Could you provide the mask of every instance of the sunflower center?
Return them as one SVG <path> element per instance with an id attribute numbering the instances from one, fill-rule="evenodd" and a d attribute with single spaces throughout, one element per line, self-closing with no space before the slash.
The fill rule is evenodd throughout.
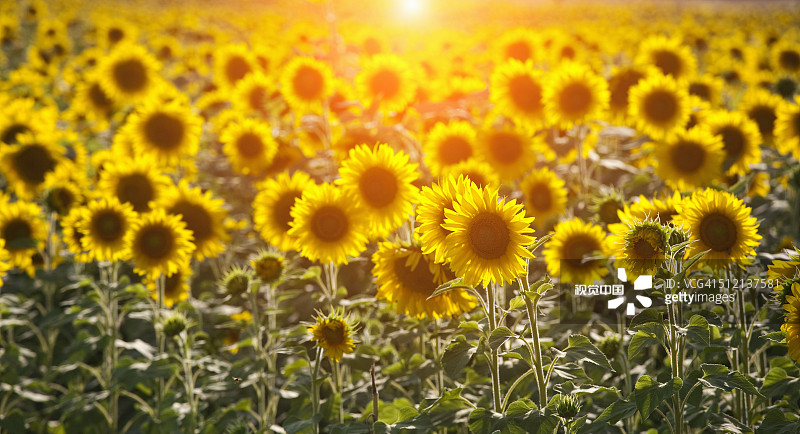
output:
<path id="1" fill-rule="evenodd" d="M 37 144 L 32 144 L 23 147 L 13 155 L 13 164 L 16 171 L 21 178 L 28 184 L 41 184 L 44 180 L 46 174 L 54 170 L 56 165 L 56 161 L 51 155 L 45 147 Z"/>
<path id="2" fill-rule="evenodd" d="M 242 157 L 247 158 L 255 158 L 262 154 L 264 149 L 264 145 L 260 137 L 253 133 L 248 132 L 241 135 L 236 142 L 237 149 Z"/>
<path id="3" fill-rule="evenodd" d="M 177 301 L 180 297 L 182 290 L 182 285 L 183 277 L 181 272 L 176 272 L 171 275 L 167 276 L 164 283 L 164 295 L 165 299 Z"/>
<path id="4" fill-rule="evenodd" d="M 271 283 L 277 280 L 280 276 L 281 272 L 283 269 L 283 263 L 280 258 L 272 256 L 264 256 L 255 261 L 255 274 L 265 283 Z"/>
<path id="5" fill-rule="evenodd" d="M 93 216 L 91 223 L 92 232 L 96 237 L 105 242 L 111 242 L 119 240 L 125 234 L 124 229 L 124 222 L 122 216 L 114 210 L 105 210 L 99 212 Z"/>
<path id="6" fill-rule="evenodd" d="M 787 70 L 794 72 L 800 69 L 800 55 L 797 51 L 789 50 L 782 50 L 779 55 L 779 63 L 781 67 Z"/>
<path id="7" fill-rule="evenodd" d="M 248 95 L 248 102 L 250 107 L 255 110 L 260 111 L 264 111 L 266 106 L 266 90 L 262 87 L 257 87 L 250 91 Z"/>
<path id="8" fill-rule="evenodd" d="M 507 45 L 506 50 L 506 57 L 518 60 L 523 62 L 531 57 L 531 50 L 529 45 L 523 41 L 516 41 L 512 43 Z"/>
<path id="9" fill-rule="evenodd" d="M 559 105 L 561 110 L 566 114 L 570 116 L 580 116 L 589 110 L 593 101 L 591 90 L 583 83 L 574 82 L 567 85 L 559 94 Z"/>
<path id="10" fill-rule="evenodd" d="M 251 72 L 251 68 L 249 64 L 245 59 L 240 56 L 234 56 L 228 60 L 225 66 L 225 74 L 227 79 L 229 83 L 235 83 Z"/>
<path id="11" fill-rule="evenodd" d="M 452 165 L 468 159 L 472 156 L 472 148 L 469 142 L 465 139 L 459 136 L 449 136 L 443 140 L 441 144 L 438 148 L 438 155 L 441 162 L 445 165 Z"/>
<path id="12" fill-rule="evenodd" d="M 111 28 L 108 32 L 108 38 L 109 42 L 114 43 L 116 43 L 123 39 L 124 35 L 124 33 L 121 29 L 117 28 Z"/>
<path id="13" fill-rule="evenodd" d="M 607 224 L 619 223 L 620 221 L 618 214 L 618 210 L 622 208 L 621 204 L 614 200 L 607 200 L 600 205 L 598 212 L 600 219 Z"/>
<path id="14" fill-rule="evenodd" d="M 571 267 L 589 267 L 593 266 L 594 261 L 583 261 L 584 257 L 602 249 L 597 239 L 586 234 L 577 234 L 567 239 L 563 244 L 563 254 L 562 259 L 569 261 Z"/>
<path id="15" fill-rule="evenodd" d="M 312 100 L 317 99 L 323 90 L 324 84 L 324 76 L 316 69 L 309 66 L 302 66 L 296 73 L 293 79 L 294 90 L 299 97 L 304 100 Z"/>
<path id="16" fill-rule="evenodd" d="M 486 178 L 480 173 L 475 171 L 468 171 L 463 173 L 464 175 L 479 187 L 484 187 L 487 182 Z"/>
<path id="17" fill-rule="evenodd" d="M 415 269 L 406 264 L 407 256 L 399 256 L 394 259 L 393 264 L 394 275 L 406 289 L 420 294 L 424 296 L 429 296 L 436 289 L 435 276 L 430 272 L 427 261 L 423 258 L 417 262 Z"/>
<path id="18" fill-rule="evenodd" d="M 201 205 L 184 200 L 180 200 L 168 210 L 169 214 L 179 215 L 185 223 L 188 230 L 192 232 L 194 237 L 195 243 L 199 244 L 208 239 L 213 235 L 213 220 L 207 209 Z"/>
<path id="19" fill-rule="evenodd" d="M 627 71 L 627 72 L 614 76 L 610 81 L 610 105 L 618 110 L 622 110 L 628 107 L 629 99 L 629 94 L 630 88 L 634 86 L 643 78 L 643 74 L 636 71 Z"/>
<path id="20" fill-rule="evenodd" d="M 655 257 L 658 252 L 654 247 L 648 240 L 644 238 L 640 238 L 633 243 L 632 250 L 636 258 L 641 259 L 649 259 Z"/>
<path id="21" fill-rule="evenodd" d="M 398 182 L 394 174 L 389 170 L 382 167 L 371 167 L 363 172 L 359 180 L 359 188 L 363 198 L 371 207 L 380 208 L 388 205 L 392 203 L 397 195 L 398 191 Z"/>
<path id="22" fill-rule="evenodd" d="M 330 320 L 324 324 L 321 329 L 323 340 L 327 345 L 329 347 L 336 347 L 344 344 L 346 340 L 346 331 L 341 321 Z"/>
<path id="23" fill-rule="evenodd" d="M 793 134 L 795 137 L 800 136 L 800 112 L 793 114 L 792 123 L 792 125 L 794 129 Z"/>
<path id="24" fill-rule="evenodd" d="M 666 75 L 670 75 L 676 78 L 680 76 L 682 71 L 682 62 L 680 56 L 673 51 L 665 50 L 658 50 L 653 53 L 654 64 Z"/>
<path id="25" fill-rule="evenodd" d="M 509 92 L 511 99 L 515 106 L 523 111 L 530 113 L 540 112 L 542 109 L 542 102 L 541 100 L 542 90 L 541 86 L 537 83 L 529 75 L 519 75 L 509 79 Z"/>
<path id="26" fill-rule="evenodd" d="M 792 79 L 788 77 L 782 77 L 776 81 L 774 85 L 774 89 L 778 94 L 787 99 L 789 99 L 796 93 L 797 89 L 797 83 Z"/>
<path id="27" fill-rule="evenodd" d="M 377 72 L 370 80 L 370 87 L 374 95 L 386 99 L 390 99 L 398 93 L 400 89 L 400 80 L 396 73 L 392 71 L 383 69 Z"/>
<path id="28" fill-rule="evenodd" d="M 314 213 L 311 223 L 311 230 L 317 238 L 325 242 L 334 242 L 339 240 L 347 234 L 349 229 L 349 220 L 344 211 L 339 207 L 328 205 L 320 208 Z"/>
<path id="29" fill-rule="evenodd" d="M 2 236 L 5 241 L 5 248 L 10 251 L 21 250 L 25 249 L 14 245 L 15 243 L 30 239 L 33 233 L 33 229 L 28 221 L 17 217 L 16 219 L 10 220 L 3 228 Z"/>
<path id="30" fill-rule="evenodd" d="M 110 109 L 113 103 L 111 101 L 98 83 L 93 83 L 89 90 L 89 98 L 94 106 L 103 109 Z"/>
<path id="31" fill-rule="evenodd" d="M 75 196 L 70 189 L 63 187 L 56 187 L 49 192 L 46 198 L 46 201 L 49 207 L 54 210 L 59 214 L 66 214 L 75 202 Z"/>
<path id="32" fill-rule="evenodd" d="M 183 122 L 178 118 L 166 113 L 154 113 L 145 123 L 144 129 L 145 135 L 148 141 L 159 149 L 168 150 L 173 150 L 179 147 L 184 136 L 184 132 L 185 128 Z"/>
<path id="33" fill-rule="evenodd" d="M 574 59 L 576 54 L 575 48 L 574 48 L 570 46 L 564 46 L 566 47 L 562 47 L 560 51 L 560 55 L 561 59 Z"/>
<path id="34" fill-rule="evenodd" d="M 13 124 L 4 130 L 0 138 L 0 142 L 11 145 L 17 143 L 18 135 L 26 133 L 31 132 L 31 130 L 27 125 L 21 124 Z"/>
<path id="35" fill-rule="evenodd" d="M 551 208 L 553 201 L 551 191 L 546 183 L 536 183 L 530 189 L 530 203 L 535 211 L 545 211 Z"/>
<path id="36" fill-rule="evenodd" d="M 691 83 L 689 87 L 689 94 L 697 96 L 706 101 L 710 101 L 711 97 L 711 88 L 707 84 L 703 83 Z"/>
<path id="37" fill-rule="evenodd" d="M 755 106 L 748 112 L 748 116 L 756 122 L 763 137 L 767 138 L 772 136 L 776 119 L 775 111 L 770 106 Z"/>
<path id="38" fill-rule="evenodd" d="M 474 217 L 468 229 L 468 238 L 473 251 L 476 255 L 484 259 L 496 259 L 501 257 L 505 254 L 510 243 L 510 236 L 508 227 L 503 219 L 494 213 L 483 212 Z"/>
<path id="39" fill-rule="evenodd" d="M 136 212 L 142 212 L 149 209 L 149 202 L 155 198 L 155 190 L 150 180 L 145 174 L 139 173 L 134 173 L 129 175 L 123 176 L 119 179 L 116 190 L 116 195 L 120 201 L 130 203 Z"/>
<path id="40" fill-rule="evenodd" d="M 291 216 L 291 210 L 297 198 L 301 197 L 301 192 L 296 191 L 293 191 L 282 194 L 273 207 L 273 220 L 276 225 L 281 228 L 284 232 L 288 232 L 291 228 L 290 224 L 293 220 Z"/>
<path id="41" fill-rule="evenodd" d="M 138 250 L 142 255 L 146 256 L 150 259 L 156 260 L 160 260 L 169 256 L 173 249 L 175 242 L 173 234 L 170 228 L 159 225 L 153 225 L 145 228 L 140 232 L 137 244 Z"/>
<path id="42" fill-rule="evenodd" d="M 643 107 L 646 115 L 650 120 L 661 123 L 670 121 L 677 115 L 678 109 L 678 101 L 674 94 L 665 90 L 656 90 L 645 96 Z"/>
<path id="43" fill-rule="evenodd" d="M 733 126 L 725 126 L 718 131 L 717 134 L 721 135 L 727 158 L 726 158 L 728 165 L 738 161 L 744 149 L 745 143 L 745 138 L 740 129 Z"/>
<path id="44" fill-rule="evenodd" d="M 521 139 L 515 134 L 507 132 L 498 132 L 491 137 L 489 149 L 494 158 L 501 163 L 506 164 L 511 164 L 517 162 L 523 153 L 523 144 Z"/>
<path id="45" fill-rule="evenodd" d="M 675 145 L 671 151 L 671 157 L 673 165 L 678 171 L 687 174 L 695 173 L 701 166 L 702 168 L 705 158 L 705 150 L 697 143 L 683 141 Z"/>
<path id="46" fill-rule="evenodd" d="M 728 251 L 737 243 L 737 229 L 735 223 L 726 215 L 719 213 L 713 213 L 704 217 L 701 221 L 699 235 L 703 243 L 715 251 Z"/>
<path id="47" fill-rule="evenodd" d="M 125 92 L 136 92 L 141 90 L 147 85 L 147 72 L 145 67 L 139 59 L 130 59 L 119 62 L 114 65 L 112 73 L 115 83 Z"/>

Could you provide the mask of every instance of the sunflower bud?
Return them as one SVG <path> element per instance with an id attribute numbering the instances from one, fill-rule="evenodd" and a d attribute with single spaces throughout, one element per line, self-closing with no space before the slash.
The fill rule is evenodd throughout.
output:
<path id="1" fill-rule="evenodd" d="M 184 315 L 178 312 L 173 312 L 164 318 L 162 323 L 163 327 L 164 334 L 168 337 L 173 337 L 177 335 L 186 329 L 187 325 L 187 321 Z"/>
<path id="2" fill-rule="evenodd" d="M 277 281 L 282 277 L 284 269 L 284 258 L 280 253 L 272 252 L 261 252 L 257 258 L 251 261 L 251 265 L 255 271 L 255 274 L 263 284 L 271 284 Z"/>
<path id="3" fill-rule="evenodd" d="M 559 417 L 569 420 L 575 417 L 579 412 L 581 407 L 577 397 L 572 395 L 559 395 L 560 399 L 556 407 L 556 411 Z"/>
<path id="4" fill-rule="evenodd" d="M 237 296 L 246 292 L 250 284 L 251 278 L 251 274 L 249 271 L 239 267 L 232 267 L 224 276 L 222 282 L 223 287 L 227 293 L 233 296 Z"/>
<path id="5" fill-rule="evenodd" d="M 605 356 L 610 360 L 615 358 L 618 353 L 621 346 L 621 342 L 619 336 L 615 335 L 607 335 L 598 345 L 598 347 Z"/>

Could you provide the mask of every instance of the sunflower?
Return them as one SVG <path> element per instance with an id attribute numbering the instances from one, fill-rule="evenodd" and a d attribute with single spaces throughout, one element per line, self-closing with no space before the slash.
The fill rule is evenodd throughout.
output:
<path id="1" fill-rule="evenodd" d="M 800 270 L 800 250 L 793 246 L 793 251 L 786 250 L 789 257 L 789 261 L 778 260 L 774 260 L 772 264 L 768 266 L 767 278 L 769 279 L 790 280 L 795 278 Z"/>
<path id="2" fill-rule="evenodd" d="M 453 121 L 448 123 L 437 123 L 430 132 L 423 145 L 424 159 L 426 165 L 434 176 L 441 176 L 446 167 L 468 160 L 475 155 L 476 131 L 467 121 Z"/>
<path id="3" fill-rule="evenodd" d="M 283 251 L 287 251 L 295 248 L 294 239 L 287 234 L 291 228 L 292 217 L 291 211 L 297 199 L 301 197 L 304 191 L 314 184 L 313 180 L 304 172 L 298 171 L 291 175 L 285 172 L 280 173 L 276 176 L 263 182 L 258 185 L 258 193 L 253 203 L 253 216 L 255 227 L 265 241 Z"/>
<path id="4" fill-rule="evenodd" d="M 265 122 L 254 119 L 242 119 L 238 122 L 232 122 L 225 129 L 221 137 L 224 153 L 229 157 L 235 171 L 244 174 L 259 174 L 268 168 L 272 163 L 277 151 L 278 145 L 273 137 L 270 125 Z"/>
<path id="5" fill-rule="evenodd" d="M 632 204 L 630 206 L 626 205 L 624 209 L 618 213 L 621 221 L 627 218 L 622 216 L 622 214 L 627 215 L 629 219 L 657 221 L 664 225 L 672 222 L 674 216 L 680 212 L 683 200 L 679 191 L 674 191 L 672 195 L 668 195 L 662 198 L 656 197 L 650 199 L 640 194 L 639 201 Z"/>
<path id="6" fill-rule="evenodd" d="M 82 240 L 84 236 L 83 232 L 79 228 L 83 222 L 85 208 L 81 207 L 73 207 L 67 215 L 60 219 L 60 225 L 62 229 L 63 239 L 69 252 L 73 254 L 75 261 L 85 263 L 93 262 L 92 256 L 82 246 Z"/>
<path id="7" fill-rule="evenodd" d="M 600 119 L 608 106 L 609 94 L 607 82 L 587 67 L 581 64 L 570 62 L 549 74 L 544 84 L 543 99 L 547 118 L 550 123 L 565 129 L 571 128 L 577 124 L 585 124 Z"/>
<path id="8" fill-rule="evenodd" d="M 629 119 L 634 119 L 629 116 L 629 97 L 630 89 L 637 85 L 641 81 L 650 75 L 650 71 L 646 68 L 639 66 L 629 66 L 627 67 L 615 69 L 608 81 L 609 87 L 609 107 L 611 115 L 619 122 Z"/>
<path id="9" fill-rule="evenodd" d="M 280 280 L 285 272 L 286 268 L 285 263 L 285 258 L 283 254 L 278 252 L 262 251 L 255 258 L 251 260 L 250 264 L 254 271 L 254 275 L 264 284 L 270 285 L 274 284 Z"/>
<path id="10" fill-rule="evenodd" d="M 435 288 L 456 277 L 444 266 L 434 261 L 432 257 L 421 252 L 417 239 L 414 245 L 406 245 L 384 241 L 379 244 L 378 249 L 372 256 L 373 267 L 372 272 L 376 279 L 377 291 L 376 297 L 394 305 L 397 312 L 420 318 L 438 318 L 458 315 L 472 310 L 476 305 L 475 300 L 463 289 L 456 289 L 428 300 Z"/>
<path id="11" fill-rule="evenodd" d="M 271 78 L 260 72 L 255 72 L 238 81 L 234 89 L 232 101 L 235 109 L 244 114 L 257 113 L 262 117 L 266 118 L 272 106 L 276 104 L 273 97 L 274 89 L 274 79 Z M 227 102 L 227 98 L 224 93 L 218 93 L 218 103 L 223 104 Z"/>
<path id="12" fill-rule="evenodd" d="M 525 28 L 516 28 L 505 32 L 496 42 L 496 53 L 497 63 L 501 63 L 511 59 L 521 62 L 530 61 L 534 63 L 541 58 L 543 49 L 536 34 L 533 30 Z"/>
<path id="13" fill-rule="evenodd" d="M 36 137 L 50 136 L 59 117 L 58 109 L 46 105 L 39 109 L 37 101 L 31 98 L 18 98 L 7 100 L 3 96 L 0 100 L 0 144 L 14 145 L 19 143 L 19 137 L 26 134 L 32 134 Z"/>
<path id="14" fill-rule="evenodd" d="M 552 276 L 558 276 L 562 283 L 567 282 L 579 284 L 589 284 L 600 279 L 607 274 L 606 259 L 611 253 L 613 248 L 605 233 L 600 226 L 585 222 L 576 217 L 570 220 L 558 223 L 553 230 L 554 236 L 544 244 L 545 249 L 544 253 L 548 274 Z"/>
<path id="15" fill-rule="evenodd" d="M 739 110 L 744 113 L 757 124 L 764 144 L 770 146 L 774 145 L 776 121 L 778 114 L 786 109 L 782 108 L 787 104 L 781 97 L 763 89 L 755 89 L 747 92 L 738 107 Z"/>
<path id="16" fill-rule="evenodd" d="M 3 285 L 3 279 L 6 273 L 11 267 L 10 260 L 10 256 L 9 252 L 5 248 L 5 243 L 4 239 L 0 238 L 0 287 L 4 286 Z"/>
<path id="17" fill-rule="evenodd" d="M 395 152 L 389 145 L 380 144 L 373 148 L 362 144 L 350 152 L 349 158 L 344 161 L 339 171 L 340 179 L 336 182 L 344 193 L 356 199 L 357 205 L 370 221 L 372 235 L 376 237 L 386 236 L 404 222 L 412 211 L 418 190 L 412 183 L 418 178 L 417 164 L 410 161 L 408 155 L 403 152 Z"/>
<path id="18" fill-rule="evenodd" d="M 689 80 L 688 87 L 688 93 L 699 98 L 708 103 L 713 107 L 719 106 L 721 102 L 721 94 L 724 83 L 720 78 L 706 74 L 696 76 Z"/>
<path id="19" fill-rule="evenodd" d="M 362 71 L 356 76 L 356 85 L 362 100 L 368 106 L 376 104 L 384 111 L 401 111 L 413 100 L 416 90 L 416 85 L 413 74 L 408 64 L 398 56 L 393 54 L 377 54 L 366 60 Z"/>
<path id="20" fill-rule="evenodd" d="M 788 347 L 788 355 L 798 362 L 800 362 L 800 283 L 795 282 L 791 286 L 791 290 L 786 293 L 786 303 L 782 306 L 785 312 L 784 322 L 781 326 L 781 330 L 786 332 L 786 339 Z"/>
<path id="21" fill-rule="evenodd" d="M 192 275 L 192 271 L 190 267 L 184 267 L 173 273 L 164 277 L 164 298 L 163 303 L 167 308 L 171 308 L 176 304 L 189 299 L 190 291 L 190 280 Z M 159 297 L 157 283 L 158 276 L 148 274 L 142 279 L 145 285 L 151 298 L 157 301 Z"/>
<path id="22" fill-rule="evenodd" d="M 513 200 L 509 201 L 499 199 L 497 189 L 479 188 L 472 185 L 456 196 L 453 206 L 453 210 L 445 209 L 445 218 L 442 228 L 452 232 L 446 237 L 447 252 L 450 257 L 452 270 L 468 284 L 475 286 L 481 284 L 485 286 L 491 281 L 498 285 L 503 285 L 506 281 L 511 282 L 525 272 L 526 260 L 534 256 L 525 248 L 535 241 L 530 226 L 534 218 L 525 216 L 522 205 Z"/>
<path id="23" fill-rule="evenodd" d="M 120 203 L 118 199 L 112 196 L 99 199 L 90 203 L 84 207 L 76 230 L 82 234 L 80 241 L 82 250 L 88 252 L 90 260 L 106 261 L 113 262 L 119 260 L 127 260 L 129 252 L 125 251 L 124 246 L 125 237 L 137 216 L 130 204 L 126 203 Z"/>
<path id="24" fill-rule="evenodd" d="M 47 225 L 41 218 L 41 209 L 35 203 L 20 201 L 7 203 L 0 207 L 0 239 L 4 240 L 5 248 L 10 253 L 10 264 L 23 269 L 32 265 L 31 257 L 44 247 L 47 234 Z"/>
<path id="25" fill-rule="evenodd" d="M 237 83 L 255 70 L 256 61 L 250 49 L 243 45 L 239 44 L 231 44 L 214 53 L 214 79 L 216 84 L 223 89 L 233 89 Z"/>
<path id="26" fill-rule="evenodd" d="M 141 213 L 150 210 L 150 202 L 159 199 L 171 183 L 169 178 L 159 173 L 154 160 L 150 157 L 144 156 L 134 159 L 123 158 L 107 162 L 103 167 L 97 189 L 103 194 L 116 197 L 121 202 L 131 204 L 134 211 Z"/>
<path id="27" fill-rule="evenodd" d="M 607 226 L 608 225 L 620 222 L 618 214 L 625 206 L 625 202 L 624 198 L 618 191 L 611 189 L 612 190 L 603 191 L 593 195 L 589 207 L 589 211 L 595 214 L 597 220 Z"/>
<path id="28" fill-rule="evenodd" d="M 791 100 L 792 98 L 797 92 L 800 87 L 797 79 L 788 76 L 778 77 L 770 87 L 771 90 L 782 97 L 787 100 Z"/>
<path id="29" fill-rule="evenodd" d="M 723 162 L 723 168 L 728 175 L 736 174 L 745 176 L 750 170 L 750 165 L 759 163 L 761 159 L 761 150 L 759 146 L 761 139 L 757 124 L 741 112 L 716 111 L 711 113 L 706 116 L 703 123 L 707 126 L 712 134 L 720 136 L 726 156 Z"/>
<path id="30" fill-rule="evenodd" d="M 770 177 L 768 173 L 760 172 L 756 172 L 750 180 L 747 187 L 747 197 L 755 197 L 760 196 L 765 197 L 769 194 L 771 189 L 769 181 Z"/>
<path id="31" fill-rule="evenodd" d="M 500 184 L 500 179 L 495 169 L 487 163 L 476 158 L 472 158 L 453 165 L 447 166 L 443 174 L 443 178 L 453 175 L 463 175 L 479 187 L 498 187 Z"/>
<path id="32" fill-rule="evenodd" d="M 565 211 L 567 199 L 567 191 L 564 181 L 548 168 L 541 168 L 533 171 L 529 174 L 521 181 L 520 188 L 525 200 L 525 208 L 528 216 L 535 217 L 535 222 L 538 225 L 542 225 L 550 218 L 562 215 Z"/>
<path id="33" fill-rule="evenodd" d="M 511 60 L 496 67 L 490 77 L 491 101 L 499 112 L 512 119 L 517 123 L 534 128 L 540 127 L 544 124 L 545 114 L 543 99 L 543 92 L 544 88 L 541 73 L 536 70 L 531 62 L 522 62 L 515 60 Z"/>
<path id="34" fill-rule="evenodd" d="M 152 211 L 141 215 L 136 219 L 125 237 L 125 246 L 135 265 L 134 271 L 141 275 L 147 275 L 152 277 L 167 276 L 189 267 L 189 263 L 194 247 L 191 233 L 179 216 L 167 214 L 163 209 L 157 208 Z"/>
<path id="35" fill-rule="evenodd" d="M 676 80 L 680 80 L 687 79 L 695 74 L 697 63 L 688 46 L 682 45 L 680 40 L 676 38 L 668 38 L 661 36 L 652 36 L 641 43 L 636 59 L 636 64 L 649 65 L 653 65 L 659 69 L 664 75 L 670 76 Z"/>
<path id="36" fill-rule="evenodd" d="M 661 75 L 652 75 L 631 88 L 629 96 L 629 117 L 636 120 L 637 128 L 643 133 L 655 138 L 666 137 L 687 123 L 690 113 L 690 108 L 688 95 L 684 87 L 680 86 L 674 79 Z"/>
<path id="37" fill-rule="evenodd" d="M 312 58 L 304 57 L 294 57 L 286 66 L 281 77 L 281 92 L 291 107 L 299 114 L 310 112 L 320 112 L 323 103 L 333 94 L 333 73 L 328 65 Z"/>
<path id="38" fill-rule="evenodd" d="M 722 267 L 728 262 L 732 261 L 740 264 L 747 263 L 749 257 L 755 255 L 754 247 L 759 245 L 760 236 L 757 232 L 758 226 L 755 217 L 751 217 L 751 209 L 743 204 L 742 200 L 726 192 L 710 189 L 695 192 L 690 199 L 686 199 L 682 204 L 681 212 L 674 218 L 675 225 L 691 231 L 691 238 L 697 241 L 691 245 L 688 255 L 692 255 L 709 250 L 703 260 L 714 268 Z"/>
<path id="39" fill-rule="evenodd" d="M 322 349 L 328 358 L 338 362 L 344 355 L 353 352 L 355 346 L 355 342 L 352 337 L 354 331 L 353 327 L 349 322 L 349 318 L 344 316 L 341 311 L 335 311 L 326 316 L 318 312 L 315 324 L 307 329 L 311 336 L 311 340 L 315 342 L 318 348 Z"/>
<path id="40" fill-rule="evenodd" d="M 130 22 L 110 15 L 103 14 L 103 15 L 96 17 L 96 22 L 100 24 L 96 30 L 96 36 L 100 46 L 104 48 L 112 48 L 121 43 L 130 43 L 136 41 L 138 34 L 137 27 Z"/>
<path id="41" fill-rule="evenodd" d="M 666 258 L 668 250 L 668 234 L 663 225 L 653 220 L 639 220 L 634 217 L 620 213 L 622 216 L 619 223 L 609 225 L 610 238 L 609 242 L 622 268 L 637 275 L 646 274 L 653 274 Z"/>
<path id="42" fill-rule="evenodd" d="M 656 174 L 670 186 L 675 189 L 682 190 L 688 190 L 707 185 L 721 175 L 723 162 L 725 154 L 721 137 L 713 135 L 705 128 L 696 127 L 690 130 L 681 130 L 670 139 L 658 144 L 653 152 L 657 163 L 655 167 Z"/>
<path id="43" fill-rule="evenodd" d="M 530 136 L 517 129 L 508 128 L 498 129 L 492 128 L 483 132 L 477 142 L 477 155 L 490 164 L 498 174 L 501 180 L 506 182 L 521 178 L 534 164 L 536 159 Z"/>
<path id="44" fill-rule="evenodd" d="M 145 48 L 139 45 L 128 43 L 121 43 L 116 46 L 107 57 L 103 58 L 102 62 L 98 65 L 98 72 L 101 86 L 106 95 L 117 104 L 122 105 L 133 104 L 146 100 L 158 86 L 159 81 L 158 72 L 160 67 L 157 61 Z"/>
<path id="45" fill-rule="evenodd" d="M 32 199 L 39 193 L 43 186 L 47 175 L 54 172 L 62 161 L 65 151 L 63 147 L 57 143 L 56 138 L 50 135 L 39 135 L 35 137 L 29 132 L 16 137 L 20 144 L 13 146 L 0 146 L 0 166 L 7 181 L 19 197 L 26 200 Z"/>
<path id="46" fill-rule="evenodd" d="M 454 210 L 454 203 L 458 195 L 464 192 L 469 188 L 476 188 L 475 184 L 464 175 L 451 174 L 442 179 L 439 183 L 434 184 L 430 187 L 424 185 L 421 190 L 419 203 L 416 209 L 419 226 L 415 229 L 420 238 L 422 252 L 427 255 L 433 255 L 434 261 L 438 263 L 443 263 L 449 261 L 449 257 L 447 253 L 447 236 L 452 232 L 443 227 L 445 220 L 445 210 Z"/>
<path id="47" fill-rule="evenodd" d="M 777 139 L 778 150 L 783 153 L 792 153 L 796 159 L 800 159 L 800 104 L 800 96 L 795 97 L 795 104 L 783 104 L 778 108 L 775 132 Z"/>
<path id="48" fill-rule="evenodd" d="M 192 113 L 188 106 L 175 102 L 165 104 L 155 99 L 150 102 L 139 106 L 136 111 L 128 120 L 124 128 L 124 134 L 128 134 L 137 154 L 148 154 L 153 156 L 156 162 L 162 166 L 174 166 L 184 157 L 193 156 L 197 153 L 202 127 L 202 118 Z"/>
<path id="49" fill-rule="evenodd" d="M 96 130 L 102 130 L 108 127 L 108 124 L 117 105 L 106 93 L 97 74 L 92 74 L 76 85 L 75 95 L 70 108 L 75 114 L 79 114 L 90 122 L 96 124 Z"/>
<path id="50" fill-rule="evenodd" d="M 213 198 L 210 191 L 203 192 L 202 189 L 190 187 L 187 180 L 181 180 L 177 186 L 169 189 L 165 193 L 158 201 L 158 205 L 164 209 L 168 214 L 179 216 L 185 224 L 188 231 L 192 233 L 194 246 L 193 257 L 198 260 L 215 257 L 225 250 L 225 244 L 230 238 L 223 225 L 226 216 L 224 200 Z"/>
<path id="51" fill-rule="evenodd" d="M 288 235 L 296 239 L 296 246 L 303 256 L 314 262 L 344 264 L 349 256 L 358 256 L 366 247 L 369 225 L 363 210 L 354 206 L 354 198 L 330 184 L 309 186 L 291 209 L 292 223 Z"/>
<path id="52" fill-rule="evenodd" d="M 795 75 L 800 75 L 800 48 L 795 41 L 795 43 L 783 40 L 772 46 L 771 52 L 772 54 L 772 63 L 779 72 Z"/>

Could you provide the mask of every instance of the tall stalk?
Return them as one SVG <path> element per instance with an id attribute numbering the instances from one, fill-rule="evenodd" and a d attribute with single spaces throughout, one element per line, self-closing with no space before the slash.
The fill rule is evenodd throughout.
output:
<path id="1" fill-rule="evenodd" d="M 502 400 L 500 390 L 499 365 L 498 349 L 491 349 L 489 362 L 491 370 L 492 391 L 494 410 L 497 412 L 502 412 Z M 487 285 L 488 307 L 488 316 L 490 328 L 489 332 L 490 334 L 498 327 L 496 313 L 496 284 L 493 282 Z"/>
<path id="2" fill-rule="evenodd" d="M 533 295 L 533 300 L 526 294 L 530 294 L 530 287 L 526 276 L 519 279 L 520 287 L 524 295 L 523 297 L 530 323 L 534 352 L 533 357 L 533 361 L 539 395 L 539 406 L 542 408 L 547 405 L 547 385 L 544 375 L 537 315 L 538 310 L 539 294 Z"/>

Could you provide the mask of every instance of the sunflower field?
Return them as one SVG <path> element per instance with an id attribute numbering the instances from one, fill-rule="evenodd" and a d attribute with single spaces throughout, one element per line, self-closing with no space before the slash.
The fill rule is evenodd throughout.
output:
<path id="1" fill-rule="evenodd" d="M 549 433 L 800 433 L 800 8 L 796 1 L 625 2 L 432 0 L 180 0 L 19 0 L 0 2 L 0 433 Z"/>

